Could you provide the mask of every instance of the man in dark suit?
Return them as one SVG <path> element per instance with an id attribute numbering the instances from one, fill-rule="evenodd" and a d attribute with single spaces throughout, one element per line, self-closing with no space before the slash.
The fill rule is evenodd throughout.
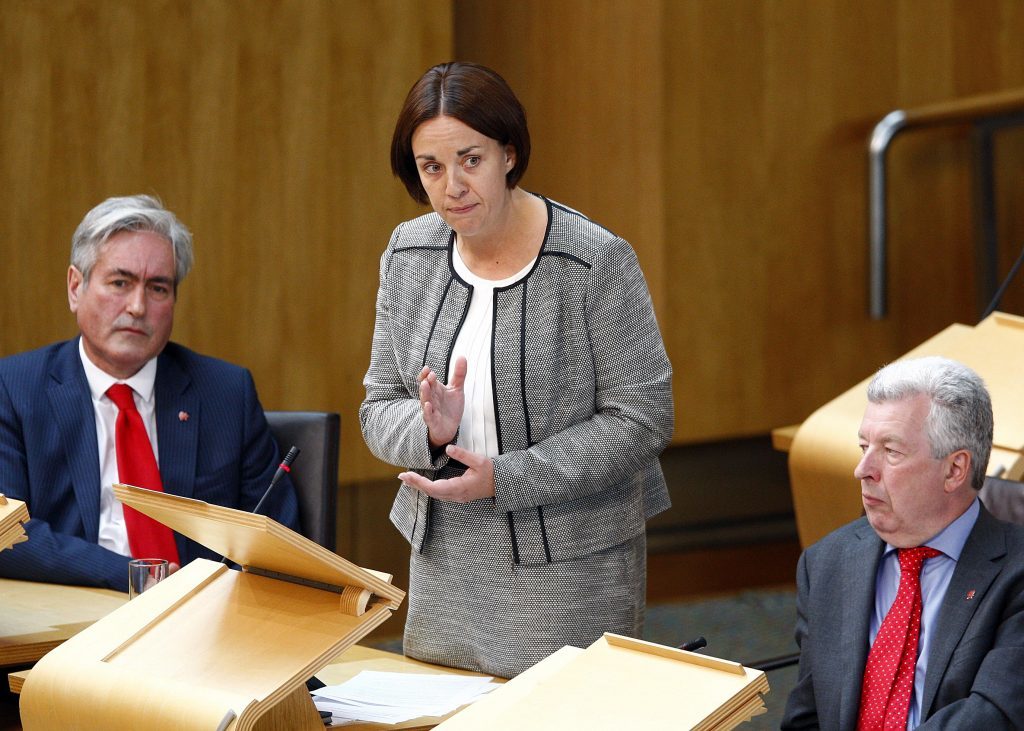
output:
<path id="1" fill-rule="evenodd" d="M 0 554 L 0 574 L 4 577 L 127 589 L 127 566 L 131 551 L 125 510 L 112 494 L 111 484 L 118 481 L 118 461 L 122 459 L 117 417 L 134 402 L 152 450 L 146 459 L 157 461 L 163 491 L 243 510 L 253 510 L 280 461 L 249 371 L 169 342 L 178 288 L 193 261 L 191 235 L 170 211 L 148 195 L 108 199 L 87 214 L 73 236 L 67 297 L 82 334 L 78 338 L 0 360 L 0 491 L 27 503 L 32 518 L 27 525 L 28 540 Z M 297 501 L 291 483 L 283 480 L 265 513 L 294 529 L 298 527 Z M 176 533 L 164 544 L 181 565 L 199 556 L 219 558 L 209 550 Z M 116 384 L 127 384 L 128 403 L 116 404 L 107 390 Z"/>
<path id="2" fill-rule="evenodd" d="M 978 499 L 990 453 L 993 431 L 991 401 L 982 381 L 971 369 L 948 359 L 934 357 L 896 362 L 879 371 L 868 386 L 868 403 L 858 436 L 863 456 L 854 473 L 860 481 L 865 517 L 837 530 L 807 550 L 799 561 L 797 641 L 801 648 L 799 679 L 787 702 L 782 728 L 860 729 L 951 728 L 992 730 L 1017 727 L 1024 722 L 1024 694 L 1020 676 L 1024 661 L 1024 528 L 995 520 Z"/>

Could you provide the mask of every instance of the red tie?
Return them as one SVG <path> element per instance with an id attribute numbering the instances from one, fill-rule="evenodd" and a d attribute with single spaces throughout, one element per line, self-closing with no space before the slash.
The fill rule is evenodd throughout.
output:
<path id="1" fill-rule="evenodd" d="M 117 406 L 119 410 L 115 428 L 115 441 L 119 480 L 123 483 L 163 492 L 162 482 L 150 440 L 134 401 L 132 388 L 126 384 L 115 384 L 106 391 L 107 395 Z M 172 531 L 167 527 L 130 507 L 124 506 L 124 517 L 132 556 L 136 558 L 163 558 L 173 563 L 180 563 Z"/>
<path id="2" fill-rule="evenodd" d="M 900 580 L 896 598 L 883 620 L 868 656 L 863 681 L 858 731 L 905 731 L 906 727 L 918 653 L 922 602 L 920 584 L 920 572 L 925 559 L 941 555 L 940 551 L 927 547 L 899 549 Z"/>

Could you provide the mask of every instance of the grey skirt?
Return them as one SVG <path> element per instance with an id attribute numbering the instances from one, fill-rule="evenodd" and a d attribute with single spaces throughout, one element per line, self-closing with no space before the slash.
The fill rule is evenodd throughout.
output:
<path id="1" fill-rule="evenodd" d="M 586 648 L 606 631 L 637 637 L 642 633 L 646 584 L 646 542 L 644 532 L 622 544 L 580 558 L 539 565 L 516 565 L 513 560 L 512 542 L 505 516 L 496 512 L 491 499 L 458 504 L 433 500 L 430 533 L 422 552 L 411 553 L 408 614 L 404 638 L 404 654 L 428 662 L 474 670 L 511 679 L 565 645 Z"/>

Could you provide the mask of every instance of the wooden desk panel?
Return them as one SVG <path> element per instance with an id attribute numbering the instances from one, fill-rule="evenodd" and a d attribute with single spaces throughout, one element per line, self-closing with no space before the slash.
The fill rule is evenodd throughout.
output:
<path id="1" fill-rule="evenodd" d="M 47 652 L 127 601 L 127 595 L 112 590 L 0 579 L 0 667 L 34 663 Z M 317 673 L 317 677 L 329 685 L 342 683 L 364 670 L 474 675 L 478 673 L 428 664 L 393 653 L 357 645 L 348 649 L 335 661 Z M 416 719 L 389 727 L 409 731 L 432 728 L 453 713 L 442 718 Z M 19 694 L 30 670 L 21 670 L 7 675 L 12 693 Z M 366 723 L 344 726 L 347 731 L 379 731 L 382 725 Z"/>
<path id="2" fill-rule="evenodd" d="M 348 649 L 333 663 L 316 674 L 318 678 L 329 685 L 340 684 L 354 677 L 363 670 L 371 670 L 387 672 L 432 673 L 438 674 L 481 675 L 480 673 L 428 664 L 397 654 L 357 645 Z M 387 728 L 408 731 L 420 731 L 429 729 L 455 715 L 456 711 L 443 717 L 414 719 L 398 724 L 386 726 Z M 9 687 L 13 693 L 19 694 L 30 671 L 22 670 L 8 674 Z M 380 724 L 372 723 L 360 723 L 343 726 L 346 731 L 378 731 L 384 727 Z"/>
<path id="3" fill-rule="evenodd" d="M 0 579 L 0 667 L 34 663 L 49 651 L 126 602 L 128 595 L 112 590 Z"/>

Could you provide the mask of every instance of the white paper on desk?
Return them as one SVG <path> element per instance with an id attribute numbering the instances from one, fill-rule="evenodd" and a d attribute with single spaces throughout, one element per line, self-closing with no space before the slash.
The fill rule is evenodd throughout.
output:
<path id="1" fill-rule="evenodd" d="M 394 673 L 375 671 L 363 671 L 344 684 L 323 687 L 312 692 L 318 709 L 330 711 L 340 718 L 348 718 L 386 723 L 395 723 L 423 716 L 442 716 L 472 701 L 497 685 L 492 683 L 490 677 L 409 673 Z"/>
<path id="2" fill-rule="evenodd" d="M 325 699 L 318 697 L 314 697 L 314 703 L 318 711 L 329 711 L 332 715 L 333 722 L 337 723 L 342 720 L 352 722 L 358 721 L 388 724 L 396 724 L 419 717 L 423 715 L 414 710 L 372 706 L 361 704 L 353 705 Z"/>

